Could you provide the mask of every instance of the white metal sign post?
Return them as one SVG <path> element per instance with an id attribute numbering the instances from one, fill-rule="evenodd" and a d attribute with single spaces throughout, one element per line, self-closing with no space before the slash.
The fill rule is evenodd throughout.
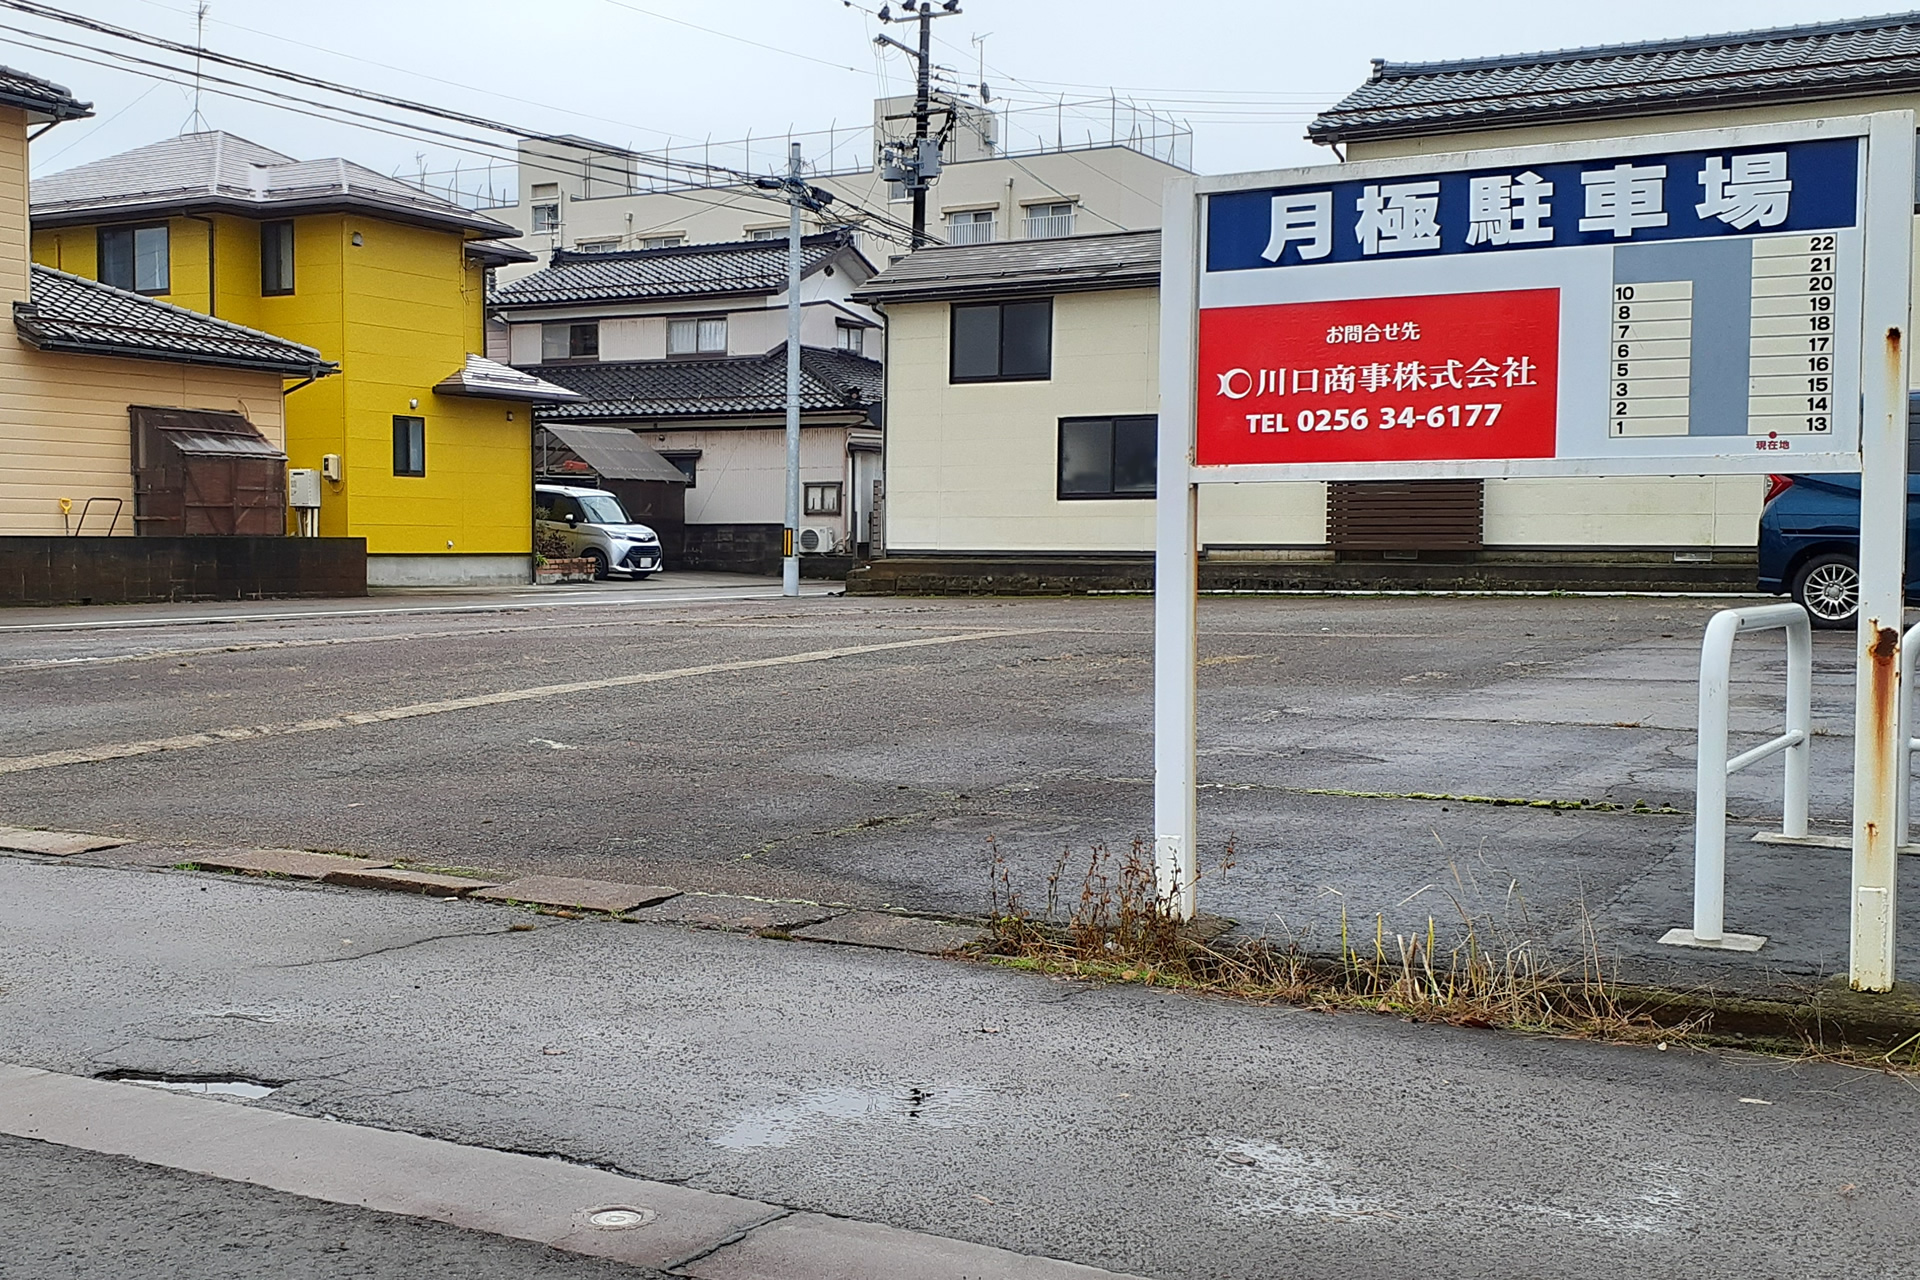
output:
<path id="1" fill-rule="evenodd" d="M 1205 484 L 1271 481 L 1862 472 L 1862 613 L 1853 918 L 1854 985 L 1883 990 L 1892 980 L 1901 590 L 1905 519 L 1905 419 L 1915 139 L 1912 113 L 1890 114 L 1184 180 L 1169 185 L 1163 232 L 1162 399 L 1157 526 L 1155 847 L 1163 897 L 1185 917 L 1196 909 L 1196 621 L 1199 491 Z"/>

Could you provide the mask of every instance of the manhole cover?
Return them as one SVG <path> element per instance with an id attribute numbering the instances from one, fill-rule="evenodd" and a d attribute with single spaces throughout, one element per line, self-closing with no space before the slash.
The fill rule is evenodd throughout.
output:
<path id="1" fill-rule="evenodd" d="M 610 1206 L 586 1211 L 584 1216 L 587 1225 L 600 1230 L 625 1230 L 646 1226 L 656 1219 L 656 1214 L 649 1209 L 622 1206 Z"/>

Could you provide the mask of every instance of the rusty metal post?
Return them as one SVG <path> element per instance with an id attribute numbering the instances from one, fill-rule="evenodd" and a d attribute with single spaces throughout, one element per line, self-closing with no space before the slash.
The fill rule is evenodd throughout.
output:
<path id="1" fill-rule="evenodd" d="M 1889 112 L 1872 116 L 1866 156 L 1861 432 L 1860 593 L 1856 699 L 1850 983 L 1861 991 L 1890 991 L 1895 979 L 1895 934 L 1900 791 L 1905 784 L 1900 649 L 1903 616 L 1907 494 L 1907 421 L 1916 122 L 1913 112 Z"/>

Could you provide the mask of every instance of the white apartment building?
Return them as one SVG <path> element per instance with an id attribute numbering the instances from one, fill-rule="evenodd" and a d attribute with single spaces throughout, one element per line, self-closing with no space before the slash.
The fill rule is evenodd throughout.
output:
<path id="1" fill-rule="evenodd" d="M 927 233 L 938 243 L 977 244 L 1158 228 L 1165 180 L 1191 172 L 1191 134 L 1183 125 L 1132 103 L 1104 100 L 1063 105 L 1060 111 L 1000 113 L 979 105 L 946 100 L 935 111 L 934 132 L 946 131 L 942 171 L 929 192 Z M 528 234 L 519 244 L 541 255 L 539 264 L 502 269 L 503 281 L 539 269 L 553 249 L 598 252 L 785 237 L 788 214 L 782 195 L 723 180 L 710 185 L 662 184 L 629 152 L 582 138 L 563 142 L 529 141 L 520 145 L 515 199 L 489 211 Z M 834 195 L 833 205 L 808 220 L 808 233 L 857 222 L 863 212 L 907 224 L 912 206 L 906 190 L 883 176 L 881 145 L 912 133 L 911 98 L 876 99 L 872 125 L 651 153 L 668 159 L 772 175 L 786 171 L 789 140 L 801 143 L 808 181 Z M 863 228 L 855 245 L 875 263 L 905 250 L 903 235 L 890 239 Z"/>

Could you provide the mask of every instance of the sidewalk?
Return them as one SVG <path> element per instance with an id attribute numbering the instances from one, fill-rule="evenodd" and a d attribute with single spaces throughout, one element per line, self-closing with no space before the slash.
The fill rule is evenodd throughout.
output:
<path id="1" fill-rule="evenodd" d="M 1872 1073 L 1711 1053 L 1626 1049 L 1189 998 L 1150 988 L 1085 986 L 932 957 L 663 925 L 556 919 L 506 905 L 11 858 L 0 860 L 0 1061 L 77 1078 L 117 1074 L 250 1080 L 279 1086 L 259 1103 L 169 1099 L 241 1113 L 325 1118 L 477 1148 L 548 1156 L 691 1193 L 753 1201 L 798 1222 L 811 1215 L 1155 1277 L 1585 1276 L 1678 1271 L 1704 1276 L 1905 1274 L 1920 1267 L 1909 1218 L 1915 1182 L 1904 1153 L 1869 1137 L 1920 1126 L 1920 1097 L 1902 1081 Z M 727 1275 L 808 1276 L 781 1263 Z"/>

